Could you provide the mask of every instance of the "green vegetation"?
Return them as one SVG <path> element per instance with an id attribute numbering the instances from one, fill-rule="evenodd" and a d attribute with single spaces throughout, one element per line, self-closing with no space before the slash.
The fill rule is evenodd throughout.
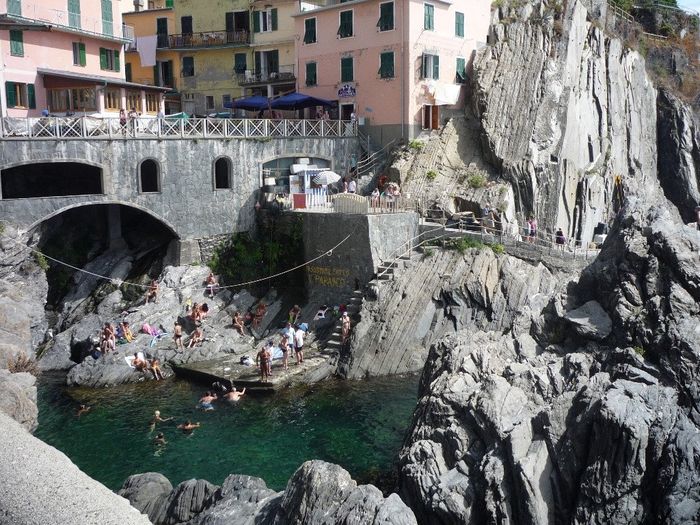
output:
<path id="1" fill-rule="evenodd" d="M 40 370 L 38 367 L 36 360 L 28 356 L 23 352 L 21 352 L 8 360 L 7 367 L 11 373 L 17 373 L 24 372 L 32 374 L 36 377 L 40 374 Z"/>
<path id="2" fill-rule="evenodd" d="M 505 252 L 505 248 L 503 244 L 497 243 L 493 243 L 488 245 L 492 250 L 495 254 L 499 255 L 504 253 Z"/>
<path id="3" fill-rule="evenodd" d="M 47 259 L 42 253 L 38 252 L 34 252 L 34 257 L 37 264 L 44 272 L 48 272 L 49 266 Z"/>
<path id="4" fill-rule="evenodd" d="M 0 222 L 0 235 L 4 234 L 5 232 L 5 223 L 1 221 Z"/>
<path id="5" fill-rule="evenodd" d="M 423 142 L 415 139 L 411 139 L 408 144 L 409 148 L 418 151 L 420 151 L 424 146 Z"/>
<path id="6" fill-rule="evenodd" d="M 431 247 L 424 247 L 423 250 L 423 257 L 426 258 L 432 257 L 435 253 L 434 249 Z"/>
<path id="7" fill-rule="evenodd" d="M 643 347 L 639 346 L 635 346 L 633 349 L 640 357 L 645 358 L 646 352 L 646 351 Z"/>
<path id="8" fill-rule="evenodd" d="M 438 173 L 434 170 L 429 170 L 426 174 L 426 178 L 430 181 L 432 181 L 436 179 L 438 175 Z"/>
<path id="9" fill-rule="evenodd" d="M 466 250 L 474 248 L 478 249 L 482 249 L 486 247 L 486 245 L 480 241 L 473 239 L 470 237 L 463 237 L 456 239 L 451 239 L 446 245 L 447 248 L 456 250 L 462 254 L 466 252 Z"/>
<path id="10" fill-rule="evenodd" d="M 467 178 L 467 182 L 470 187 L 476 189 L 485 187 L 487 183 L 487 179 L 484 175 L 478 174 L 473 174 Z"/>

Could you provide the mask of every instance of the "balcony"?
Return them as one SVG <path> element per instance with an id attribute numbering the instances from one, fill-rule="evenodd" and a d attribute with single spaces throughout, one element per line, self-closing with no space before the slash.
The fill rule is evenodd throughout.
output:
<path id="1" fill-rule="evenodd" d="M 122 25 L 121 29 L 112 21 L 84 16 L 80 14 L 45 6 L 40 2 L 34 3 L 22 2 L 21 7 L 21 12 L 7 12 L 7 17 L 22 23 L 50 26 L 54 29 L 73 33 L 86 34 L 108 40 L 125 43 L 133 38 L 133 33 L 129 34 L 130 26 Z"/>
<path id="2" fill-rule="evenodd" d="M 259 84 L 268 84 L 287 82 L 295 82 L 296 80 L 294 69 L 294 65 L 282 65 L 275 68 L 278 70 L 267 71 L 247 70 L 243 73 L 238 73 L 238 81 L 240 86 Z"/>
<path id="3" fill-rule="evenodd" d="M 238 31 L 214 31 L 194 33 L 167 35 L 158 35 L 158 48 L 183 49 L 204 48 L 237 46 L 246 45 L 250 42 L 250 35 L 248 31 L 242 30 Z"/>

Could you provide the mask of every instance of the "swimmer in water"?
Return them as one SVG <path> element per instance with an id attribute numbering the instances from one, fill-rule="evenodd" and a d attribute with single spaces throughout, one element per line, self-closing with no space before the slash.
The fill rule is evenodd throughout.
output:
<path id="1" fill-rule="evenodd" d="M 207 391 L 204 395 L 199 401 L 198 407 L 206 411 L 214 410 L 214 406 L 212 405 L 213 401 L 217 400 L 217 395 Z"/>
<path id="2" fill-rule="evenodd" d="M 159 432 L 154 439 L 154 444 L 158 446 L 163 446 L 167 444 L 167 442 L 163 433 Z"/>
<path id="3" fill-rule="evenodd" d="M 234 386 L 232 390 L 232 391 L 225 394 L 224 397 L 227 401 L 235 402 L 239 400 L 244 394 L 245 396 L 245 389 L 244 387 L 242 391 L 236 391 L 238 390 Z"/>
<path id="4" fill-rule="evenodd" d="M 91 407 L 84 404 L 81 404 L 76 413 L 76 416 L 79 417 L 83 414 L 89 412 L 91 409 Z"/>
<path id="5" fill-rule="evenodd" d="M 157 423 L 165 422 L 170 421 L 173 419 L 172 417 L 164 418 L 161 417 L 161 415 L 160 411 L 156 410 L 153 417 L 150 422 L 151 430 L 155 427 Z"/>
<path id="6" fill-rule="evenodd" d="M 200 427 L 200 423 L 199 422 L 195 423 L 193 423 L 189 420 L 188 419 L 185 423 L 178 425 L 178 427 L 176 428 L 183 430 L 183 433 L 188 434 L 192 433 L 195 428 L 199 428 Z"/>

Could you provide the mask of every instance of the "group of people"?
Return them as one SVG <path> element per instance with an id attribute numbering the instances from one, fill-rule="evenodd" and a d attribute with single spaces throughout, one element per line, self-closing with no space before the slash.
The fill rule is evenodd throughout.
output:
<path id="1" fill-rule="evenodd" d="M 281 353 L 282 367 L 285 372 L 289 369 L 289 355 L 294 352 L 296 365 L 301 365 L 304 361 L 304 339 L 306 335 L 305 326 L 298 322 L 299 318 L 300 308 L 296 305 L 290 312 L 289 319 L 281 333 L 279 342 L 277 347 Z M 262 346 L 256 355 L 255 362 L 260 371 L 261 382 L 268 382 L 272 376 L 272 361 L 274 356 L 275 346 L 273 339 L 269 339 L 266 344 Z"/>
<path id="2" fill-rule="evenodd" d="M 126 344 L 132 342 L 134 338 L 134 336 L 130 328 L 128 321 L 123 320 L 117 324 L 116 329 L 110 322 L 106 322 L 100 332 L 99 337 L 99 350 L 102 355 L 107 354 L 115 350 L 117 344 Z"/>

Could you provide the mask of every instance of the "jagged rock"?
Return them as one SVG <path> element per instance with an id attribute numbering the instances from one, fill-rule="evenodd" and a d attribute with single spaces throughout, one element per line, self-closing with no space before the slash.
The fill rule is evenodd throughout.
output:
<path id="1" fill-rule="evenodd" d="M 217 486 L 210 483 L 205 480 L 199 480 L 191 479 L 181 483 L 172 490 L 165 501 L 160 507 L 160 511 L 153 521 L 158 525 L 175 525 L 189 521 L 205 508 L 205 504 L 214 493 L 218 490 Z"/>
<path id="2" fill-rule="evenodd" d="M 43 354 L 38 362 L 40 369 L 45 371 L 56 370 L 68 370 L 90 353 L 93 346 L 93 339 L 97 339 L 104 323 L 103 318 L 93 312 L 85 316 L 77 323 L 66 330 L 55 335 L 50 347 Z"/>
<path id="3" fill-rule="evenodd" d="M 9 361 L 13 359 L 19 354 L 31 355 L 31 344 L 32 340 L 28 307 L 16 294 L 9 295 L 9 289 L 0 290 L 0 334 L 0 368 L 6 368 Z"/>
<path id="4" fill-rule="evenodd" d="M 10 373 L 8 370 L 0 369 L 0 411 L 12 418 L 26 428 L 29 432 L 33 432 L 36 428 L 38 424 L 37 392 L 35 384 L 36 380 L 34 376 L 28 373 Z"/>
<path id="5" fill-rule="evenodd" d="M 120 497 L 82 472 L 62 453 L 29 434 L 19 423 L 0 413 L 0 477 L 3 481 L 0 485 L 0 523 L 6 524 L 41 525 L 58 525 L 98 523 L 102 525 L 147 525 L 151 522 L 130 505 L 126 499 Z"/>
<path id="6" fill-rule="evenodd" d="M 117 494 L 129 500 L 130 504 L 142 513 L 147 515 L 152 522 L 156 519 L 165 503 L 167 497 L 173 489 L 172 485 L 166 477 L 159 473 L 151 472 L 148 473 L 138 474 L 128 477 Z"/>
<path id="7" fill-rule="evenodd" d="M 573 327 L 577 334 L 583 337 L 595 340 L 601 341 L 607 337 L 612 331 L 612 323 L 610 317 L 597 301 L 589 301 L 579 307 L 566 313 L 564 317 Z"/>

